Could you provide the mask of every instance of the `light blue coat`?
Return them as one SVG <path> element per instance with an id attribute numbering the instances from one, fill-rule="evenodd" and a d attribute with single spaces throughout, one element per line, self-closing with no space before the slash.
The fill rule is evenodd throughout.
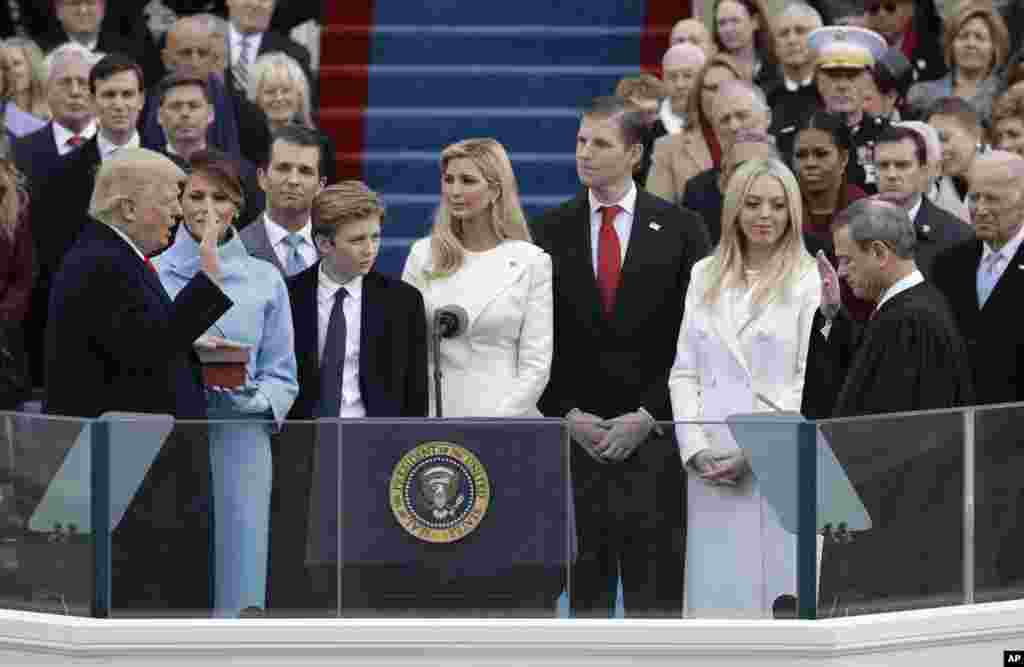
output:
<path id="1" fill-rule="evenodd" d="M 230 240 L 219 247 L 222 276 L 221 288 L 233 302 L 233 307 L 206 332 L 252 346 L 245 387 L 233 392 L 207 391 L 208 414 L 211 420 L 226 420 L 209 424 L 213 476 L 215 523 L 215 579 L 216 615 L 235 616 L 245 607 L 265 607 L 267 548 L 271 473 L 270 432 L 285 419 L 298 393 L 297 372 L 291 309 L 286 285 L 279 271 L 270 263 L 250 256 L 235 232 Z M 155 260 L 161 281 L 172 300 L 200 269 L 198 244 L 181 224 L 172 246 Z"/>

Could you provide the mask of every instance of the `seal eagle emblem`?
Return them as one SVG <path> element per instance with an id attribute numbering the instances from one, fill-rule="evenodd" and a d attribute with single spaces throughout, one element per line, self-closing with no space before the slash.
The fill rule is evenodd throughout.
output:
<path id="1" fill-rule="evenodd" d="M 389 501 L 394 516 L 403 529 L 417 539 L 433 543 L 451 543 L 466 537 L 477 528 L 487 512 L 491 497 L 491 486 L 485 469 L 477 457 L 466 448 L 447 442 L 432 441 L 423 443 L 406 453 L 395 466 L 389 487 Z"/>

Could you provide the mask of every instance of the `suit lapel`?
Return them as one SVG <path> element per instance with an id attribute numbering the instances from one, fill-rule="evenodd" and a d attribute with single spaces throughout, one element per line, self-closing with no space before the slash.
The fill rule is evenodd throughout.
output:
<path id="1" fill-rule="evenodd" d="M 383 345 L 386 350 L 390 341 L 380 339 L 387 335 L 385 307 L 377 277 L 372 271 L 363 280 L 360 325 L 359 375 L 360 379 L 360 390 L 368 416 L 371 416 L 371 400 L 367 380 L 379 376 L 376 372 L 375 363 L 378 345 Z"/>
<path id="2" fill-rule="evenodd" d="M 512 257 L 505 257 L 501 264 L 496 263 L 497 258 L 487 258 L 488 262 L 496 262 L 486 268 L 490 269 L 483 274 L 477 272 L 478 280 L 472 283 L 471 287 L 462 294 L 462 305 L 466 308 L 469 319 L 467 328 L 471 328 L 486 308 L 518 280 L 521 275 L 526 271 L 526 266 L 522 261 Z"/>
<path id="3" fill-rule="evenodd" d="M 274 264 L 283 275 L 286 275 L 285 268 L 281 264 L 279 259 L 270 242 L 266 229 L 266 220 L 265 216 L 260 216 L 251 224 L 255 226 L 253 239 L 257 242 L 254 255 L 262 259 L 269 261 Z"/>
<path id="4" fill-rule="evenodd" d="M 570 280 L 579 289 L 573 288 L 568 293 L 579 295 L 577 307 L 593 321 L 595 326 L 604 326 L 604 319 L 593 263 L 593 251 L 591 239 L 591 217 L 587 192 L 585 189 L 577 198 L 574 209 L 569 213 L 569 223 L 566 230 L 568 237 L 563 245 L 569 262 Z"/>

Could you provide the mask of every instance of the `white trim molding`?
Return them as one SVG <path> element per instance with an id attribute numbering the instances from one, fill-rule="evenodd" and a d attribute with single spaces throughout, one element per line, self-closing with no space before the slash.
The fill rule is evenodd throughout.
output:
<path id="1" fill-rule="evenodd" d="M 61 665 L 87 663 L 121 666 L 185 665 L 189 667 L 257 665 L 517 665 L 559 666 L 576 665 L 698 665 L 702 667 L 823 665 L 849 667 L 927 665 L 1001 664 L 1003 649 L 1024 649 L 1024 600 L 816 621 L 731 621 L 447 620 L 249 619 L 244 620 L 132 619 L 94 619 L 0 610 L 0 665 Z"/>

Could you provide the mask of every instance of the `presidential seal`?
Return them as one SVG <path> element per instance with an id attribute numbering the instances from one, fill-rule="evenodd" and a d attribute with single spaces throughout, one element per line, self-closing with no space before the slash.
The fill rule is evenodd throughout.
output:
<path id="1" fill-rule="evenodd" d="M 391 510 L 401 527 L 419 540 L 434 543 L 451 543 L 459 540 L 476 530 L 487 511 L 491 497 L 490 483 L 484 467 L 473 453 L 462 447 L 446 442 L 425 442 L 405 454 L 394 468 L 389 488 Z"/>

